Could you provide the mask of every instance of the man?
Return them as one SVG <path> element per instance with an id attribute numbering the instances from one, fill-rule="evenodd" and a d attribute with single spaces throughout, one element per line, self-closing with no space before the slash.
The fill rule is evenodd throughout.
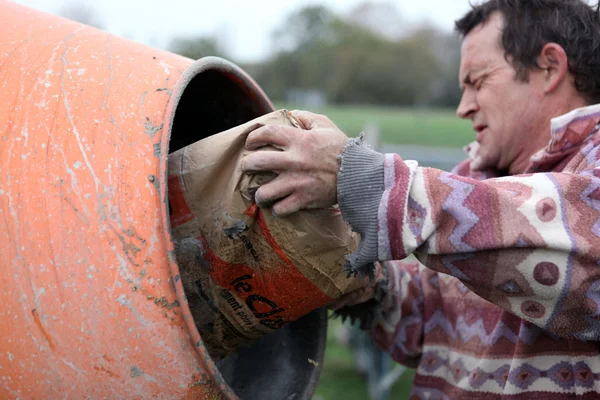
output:
<path id="1" fill-rule="evenodd" d="M 251 150 L 270 143 L 281 151 L 256 151 L 244 159 L 242 168 L 247 172 L 273 170 L 280 175 L 255 193 L 258 205 L 273 204 L 272 211 L 281 216 L 303 208 L 324 207 L 339 202 L 343 217 L 362 238 L 359 249 L 349 257 L 350 269 L 367 272 L 372 262 L 379 261 L 373 286 L 347 296 L 335 306 L 361 303 L 383 288 L 387 292 L 377 307 L 372 337 L 399 362 L 417 368 L 412 395 L 413 399 L 600 399 L 600 147 L 600 77 L 600 20 L 597 12 L 580 0 L 491 0 L 475 7 L 455 25 L 463 38 L 459 81 L 464 93 L 456 114 L 472 120 L 477 139 L 468 159 L 451 173 L 420 167 L 393 154 L 381 154 L 367 148 L 359 139 L 349 139 L 325 117 L 300 111 L 295 113 L 308 130 L 300 130 L 277 126 L 258 129 L 249 135 L 246 146 Z M 422 264 L 398 262 L 413 252 Z"/>

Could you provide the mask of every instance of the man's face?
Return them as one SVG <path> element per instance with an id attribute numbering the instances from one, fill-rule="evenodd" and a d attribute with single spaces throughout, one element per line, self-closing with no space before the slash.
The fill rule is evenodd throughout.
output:
<path id="1" fill-rule="evenodd" d="M 543 71 L 531 70 L 528 83 L 516 79 L 516 71 L 506 59 L 501 43 L 501 31 L 503 27 L 503 17 L 499 12 L 490 16 L 487 22 L 473 29 L 465 38 L 462 45 L 459 78 L 463 94 L 457 113 L 460 118 L 472 119 L 477 141 L 480 145 L 476 160 L 470 165 L 474 169 L 495 168 L 501 170 L 509 169 L 511 174 L 522 173 L 531 156 L 548 143 L 549 135 L 548 117 L 543 108 Z"/>

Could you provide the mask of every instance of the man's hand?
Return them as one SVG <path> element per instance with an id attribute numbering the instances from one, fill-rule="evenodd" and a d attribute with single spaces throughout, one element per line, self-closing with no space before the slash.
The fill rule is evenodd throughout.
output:
<path id="1" fill-rule="evenodd" d="M 365 286 L 344 295 L 330 304 L 328 308 L 334 311 L 334 316 L 340 316 L 344 322 L 348 317 L 353 324 L 356 320 L 360 321 L 360 328 L 364 330 L 371 329 L 377 317 L 381 312 L 381 307 L 384 302 L 389 303 L 389 299 L 386 300 L 389 289 L 390 278 L 389 274 L 394 274 L 394 268 L 387 263 L 376 262 L 374 276 L 368 279 Z"/>
<path id="2" fill-rule="evenodd" d="M 269 145 L 277 149 L 254 152 L 242 159 L 242 171 L 249 173 L 268 171 L 275 172 L 279 176 L 258 189 L 255 196 L 256 203 L 262 208 L 273 203 L 272 212 L 278 216 L 284 216 L 305 208 L 324 208 L 337 203 L 337 174 L 340 167 L 340 157 L 349 138 L 333 123 L 325 116 L 303 111 L 292 111 L 291 115 L 302 125 L 305 130 L 281 125 L 270 125 L 262 127 L 250 133 L 246 141 L 246 149 L 253 150 Z"/>
<path id="3" fill-rule="evenodd" d="M 390 267 L 386 263 L 376 262 L 374 264 L 375 267 L 373 277 L 365 277 L 365 286 L 348 293 L 333 301 L 328 307 L 330 309 L 334 311 L 338 311 L 343 308 L 353 306 L 367 302 L 373 299 L 376 295 L 377 290 L 381 290 L 380 285 L 387 285 L 389 270 Z"/>

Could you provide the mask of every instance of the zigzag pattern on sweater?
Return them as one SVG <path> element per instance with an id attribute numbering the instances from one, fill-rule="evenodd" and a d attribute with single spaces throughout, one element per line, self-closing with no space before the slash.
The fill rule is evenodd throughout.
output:
<path id="1" fill-rule="evenodd" d="M 438 328 L 442 329 L 447 336 L 454 340 L 460 339 L 463 343 L 467 343 L 476 338 L 485 346 L 491 346 L 496 344 L 499 340 L 503 338 L 515 344 L 520 341 L 528 345 L 533 345 L 538 337 L 544 333 L 557 340 L 556 336 L 544 331 L 540 328 L 530 324 L 521 324 L 521 328 L 518 334 L 514 332 L 501 321 L 496 324 L 493 331 L 489 333 L 486 331 L 484 321 L 480 319 L 471 324 L 467 323 L 462 316 L 458 317 L 454 326 L 450 320 L 444 316 L 442 312 L 438 311 L 426 322 L 424 328 L 425 334 L 430 334 L 434 329 Z"/>

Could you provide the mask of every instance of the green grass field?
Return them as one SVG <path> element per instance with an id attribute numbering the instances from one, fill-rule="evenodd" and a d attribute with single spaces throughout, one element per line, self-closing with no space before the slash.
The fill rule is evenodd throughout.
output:
<path id="1" fill-rule="evenodd" d="M 376 124 L 380 132 L 381 142 L 391 144 L 408 144 L 428 146 L 455 147 L 461 147 L 474 140 L 474 134 L 472 130 L 470 121 L 465 121 L 458 118 L 452 110 L 435 110 L 373 107 L 366 106 L 362 107 L 339 107 L 329 106 L 324 108 L 308 110 L 326 115 L 342 129 L 348 136 L 357 136 L 367 124 L 372 123 Z M 291 109 L 298 108 L 292 105 L 277 102 L 276 107 Z"/>

